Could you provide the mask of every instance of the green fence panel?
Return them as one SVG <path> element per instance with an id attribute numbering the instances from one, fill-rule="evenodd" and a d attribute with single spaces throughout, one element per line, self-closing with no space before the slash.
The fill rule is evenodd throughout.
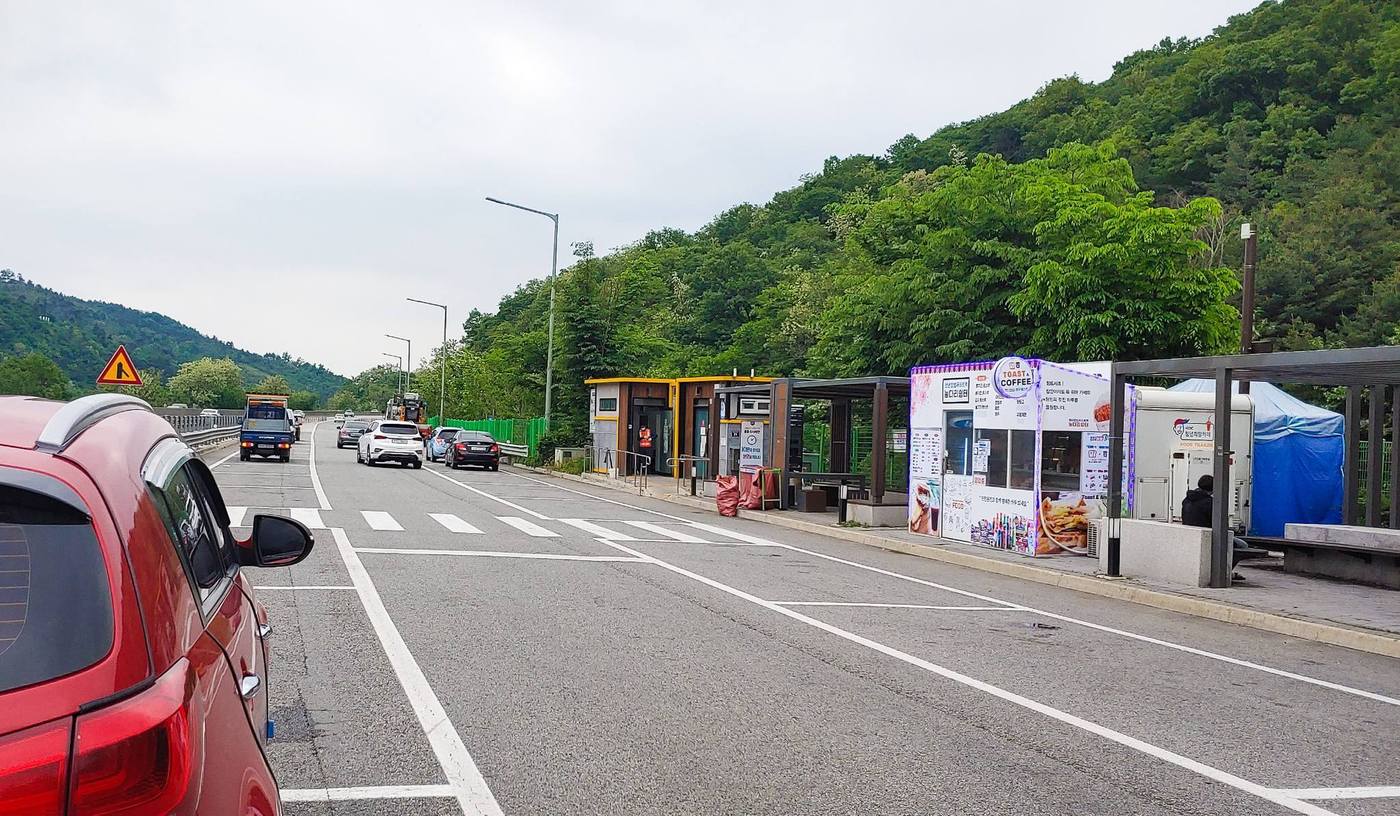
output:
<path id="1" fill-rule="evenodd" d="M 501 418 L 470 420 L 446 419 L 431 417 L 430 424 L 437 426 L 453 427 L 489 433 L 496 441 L 527 445 L 531 457 L 537 455 L 539 442 L 545 431 L 547 423 L 544 417 L 537 417 L 529 419 Z"/>

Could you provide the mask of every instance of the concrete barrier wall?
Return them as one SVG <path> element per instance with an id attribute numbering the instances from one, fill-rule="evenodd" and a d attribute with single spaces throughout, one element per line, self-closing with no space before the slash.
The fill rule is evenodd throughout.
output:
<path id="1" fill-rule="evenodd" d="M 1121 523 L 1120 570 L 1125 577 L 1139 577 L 1178 585 L 1204 587 L 1209 585 L 1211 529 L 1147 520 L 1123 519 Z M 1099 548 L 1100 569 L 1107 572 L 1107 545 Z"/>

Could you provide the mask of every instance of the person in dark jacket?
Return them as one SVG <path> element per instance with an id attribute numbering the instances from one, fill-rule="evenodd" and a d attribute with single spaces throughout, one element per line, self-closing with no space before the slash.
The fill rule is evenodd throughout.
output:
<path id="1" fill-rule="evenodd" d="M 1213 476 L 1208 474 L 1200 477 L 1196 488 L 1188 490 L 1182 504 L 1182 524 L 1190 526 L 1212 528 L 1213 502 Z M 1231 534 L 1232 546 L 1236 548 L 1243 548 L 1248 545 L 1237 536 Z M 1232 580 L 1243 581 L 1244 577 L 1237 572 L 1232 575 Z"/>
<path id="2" fill-rule="evenodd" d="M 1200 477 L 1196 488 L 1188 490 L 1182 504 L 1181 516 L 1183 525 L 1202 527 L 1212 527 L 1213 491 L 1213 476 L 1208 474 Z"/>

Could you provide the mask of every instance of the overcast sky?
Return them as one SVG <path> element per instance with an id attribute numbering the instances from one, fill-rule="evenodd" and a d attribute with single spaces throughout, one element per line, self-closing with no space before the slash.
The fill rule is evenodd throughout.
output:
<path id="1" fill-rule="evenodd" d="M 733 203 L 766 201 L 831 155 L 881 152 L 906 132 L 923 137 L 941 126 L 1003 109 L 1057 76 L 1104 80 L 1117 59 L 1168 36 L 1203 36 L 1253 0 L 790 2 L 310 2 L 166 3 L 0 0 L 0 264 L 59 291 L 161 312 L 254 352 L 289 352 L 349 376 L 402 350 L 382 333 L 410 336 L 420 359 L 441 337 L 440 311 L 404 302 L 409 296 L 448 303 L 454 336 L 469 309 L 492 310 L 499 297 L 550 268 L 550 222 L 484 202 L 487 194 L 561 213 L 561 266 L 573 241 L 592 240 L 601 253 L 664 225 L 693 230 Z"/>

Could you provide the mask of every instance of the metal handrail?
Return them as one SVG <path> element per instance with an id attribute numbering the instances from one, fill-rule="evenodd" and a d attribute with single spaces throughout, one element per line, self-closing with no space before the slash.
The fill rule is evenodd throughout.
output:
<path id="1" fill-rule="evenodd" d="M 614 478 L 630 482 L 636 486 L 639 494 L 643 493 L 647 485 L 647 477 L 652 460 L 651 456 L 621 449 L 585 446 L 585 467 L 590 471 L 602 468 L 613 474 Z M 620 468 L 616 465 L 620 461 L 625 465 Z"/>
<path id="2" fill-rule="evenodd" d="M 677 494 L 682 494 L 681 485 L 683 480 L 688 479 L 690 488 L 689 496 L 698 496 L 698 483 L 708 480 L 699 476 L 696 471 L 696 463 L 703 463 L 708 464 L 709 460 L 708 456 L 680 455 L 667 459 L 667 465 L 675 477 Z M 682 475 L 681 468 L 688 462 L 690 463 L 688 477 Z"/>

